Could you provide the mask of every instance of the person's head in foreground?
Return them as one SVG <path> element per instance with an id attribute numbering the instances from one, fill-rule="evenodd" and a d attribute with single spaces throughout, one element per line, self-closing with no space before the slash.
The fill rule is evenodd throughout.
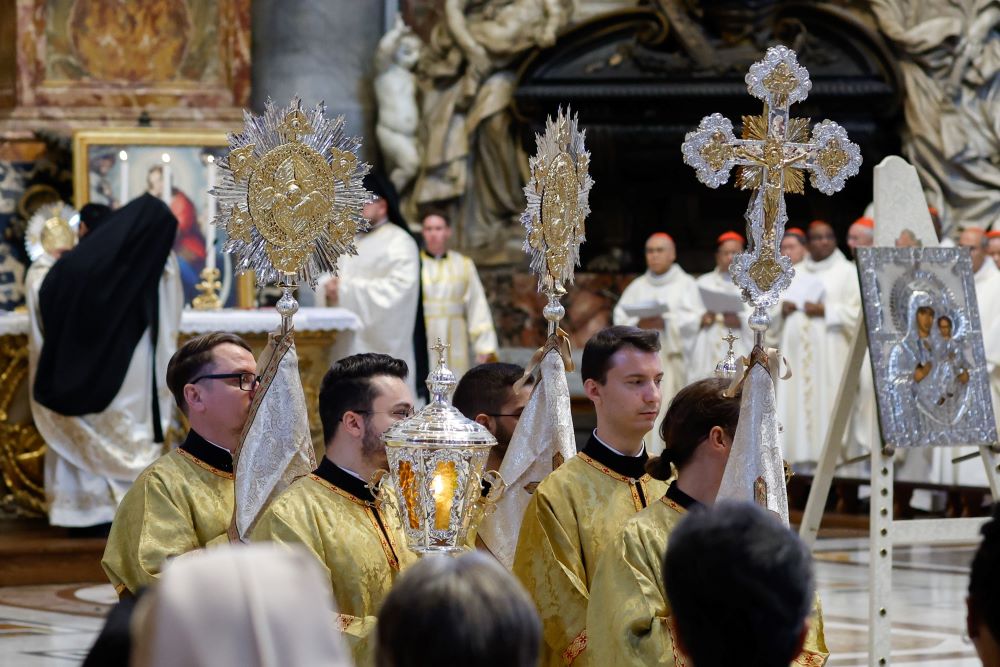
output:
<path id="1" fill-rule="evenodd" d="M 751 503 L 723 502 L 702 511 L 693 511 L 681 521 L 672 533 L 664 560 L 665 591 L 672 608 L 678 646 L 695 667 L 720 667 L 732 665 L 737 650 L 741 667 L 787 667 L 802 650 L 808 627 L 807 620 L 814 597 L 814 578 L 810 553 L 800 538 L 772 514 Z"/>
<path id="2" fill-rule="evenodd" d="M 659 411 L 661 398 L 659 386 L 663 374 L 660 356 L 659 332 L 628 326 L 613 326 L 601 330 L 588 340 L 583 351 L 580 371 L 586 395 L 594 403 L 597 420 L 597 435 L 604 442 L 614 447 L 622 454 L 638 454 L 642 446 L 642 437 L 651 429 Z"/>
<path id="3" fill-rule="evenodd" d="M 388 469 L 385 446 L 381 439 L 384 432 L 397 422 L 413 415 L 414 398 L 406 382 L 408 368 L 404 361 L 380 353 L 363 353 L 346 357 L 334 363 L 324 376 L 319 395 L 319 412 L 327 448 L 326 457 L 339 466 L 347 469 L 367 480 L 376 469 Z"/>
<path id="4" fill-rule="evenodd" d="M 248 344 L 240 337 L 232 333 L 216 332 L 199 336 L 184 343 L 170 359 L 167 370 L 167 384 L 179 408 L 185 415 L 194 431 L 213 444 L 233 451 L 238 443 L 258 381 L 256 374 L 256 361 Z"/>
<path id="5" fill-rule="evenodd" d="M 533 387 L 533 377 L 529 376 L 526 382 L 516 390 L 514 385 L 523 377 L 524 368 L 515 364 L 495 362 L 477 365 L 463 375 L 454 392 L 452 405 L 466 417 L 484 426 L 497 439 L 497 445 L 491 450 L 486 466 L 488 470 L 498 470 L 509 446 L 514 430 L 527 403 Z"/>
<path id="6" fill-rule="evenodd" d="M 534 667 L 538 662 L 541 643 L 541 625 L 534 605 L 517 580 L 504 567 L 488 556 L 475 551 L 456 557 L 428 555 L 404 572 L 382 604 L 376 628 L 376 667 L 435 667 L 449 665 L 475 665 L 479 667 Z"/>
<path id="7" fill-rule="evenodd" d="M 671 464 L 678 469 L 678 484 L 682 491 L 704 504 L 713 504 L 732 448 L 740 412 L 740 392 L 731 398 L 723 394 L 730 381 L 718 378 L 708 378 L 690 384 L 681 389 L 671 400 L 659 430 L 666 447 L 660 456 L 652 458 L 646 463 L 646 470 L 654 479 L 667 480 L 672 476 Z"/>
<path id="8" fill-rule="evenodd" d="M 975 646 L 977 652 L 985 667 L 1000 667 L 1000 503 L 993 505 L 992 519 L 981 528 L 983 539 L 972 562 L 967 599 L 967 633 Z"/>
<path id="9" fill-rule="evenodd" d="M 250 544 L 199 551 L 173 561 L 164 572 L 157 587 L 141 599 L 131 623 L 135 637 L 132 659 L 132 667 L 345 667 L 351 664 L 339 634 L 331 627 L 336 612 L 328 580 L 324 578 L 313 556 L 302 550 L 268 544 Z"/>

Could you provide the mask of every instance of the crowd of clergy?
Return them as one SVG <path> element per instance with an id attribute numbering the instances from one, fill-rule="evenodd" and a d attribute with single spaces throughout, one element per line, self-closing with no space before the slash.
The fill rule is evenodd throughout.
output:
<path id="1" fill-rule="evenodd" d="M 499 469 L 532 390 L 519 366 L 495 362 L 497 341 L 481 284 L 471 260 L 447 248 L 450 222 L 438 213 L 423 219 L 424 250 L 395 218 L 391 201 L 379 196 L 364 209 L 373 229 L 357 239 L 359 254 L 344 259 L 339 276 L 321 279 L 318 299 L 354 310 L 363 322 L 353 353 L 331 364 L 317 398 L 326 451 L 316 470 L 297 479 L 272 500 L 251 531 L 251 545 L 232 546 L 227 532 L 234 509 L 234 456 L 259 382 L 256 359 L 241 336 L 223 332 L 202 335 L 165 351 L 172 334 L 159 323 L 176 315 L 166 282 L 175 271 L 162 238 L 150 239 L 164 257 L 120 312 L 143 312 L 128 322 L 134 340 L 122 342 L 132 356 L 119 359 L 119 387 L 161 387 L 133 420 L 161 436 L 162 399 L 173 400 L 190 427 L 181 446 L 158 458 L 142 450 L 120 451 L 110 472 L 101 456 L 81 457 L 80 452 L 109 452 L 109 444 L 78 439 L 116 436 L 131 427 L 112 411 L 59 415 L 61 396 L 47 374 L 88 339 L 56 351 L 49 341 L 72 339 L 72 314 L 54 314 L 76 296 L 43 275 L 34 278 L 33 399 L 51 413 L 52 437 L 81 445 L 55 450 L 45 478 L 64 513 L 53 522 L 74 527 L 112 519 L 102 566 L 121 599 L 86 664 L 121 664 L 152 665 L 648 665 L 823 665 L 828 656 L 809 552 L 793 533 L 755 505 L 714 506 L 740 416 L 740 395 L 712 373 L 726 353 L 725 335 L 735 332 L 737 355 L 750 352 L 745 307 L 707 308 L 740 301 L 728 269 L 745 240 L 733 231 L 718 237 L 715 270 L 696 279 L 681 270 L 671 236 L 656 232 L 645 243 L 647 270 L 626 288 L 614 312 L 614 325 L 595 333 L 584 347 L 579 374 L 597 421 L 584 446 L 533 488 L 507 570 L 474 535 L 468 556 L 419 558 L 409 550 L 393 501 L 376 502 L 375 472 L 388 467 L 383 432 L 414 414 L 427 337 L 451 340 L 449 364 L 461 377 L 453 403 L 465 416 L 485 426 L 497 440 L 486 467 Z M 798 372 L 777 386 L 778 417 L 785 430 L 789 461 L 803 465 L 816 460 L 862 306 L 856 269 L 840 250 L 832 226 L 820 220 L 787 231 L 780 247 L 797 268 L 793 284 L 773 314 L 772 340 Z M 980 310 L 994 314 L 1000 306 L 996 238 L 969 228 L 957 240 L 970 249 Z M 970 637 L 990 650 L 997 650 L 996 576 L 980 569 L 977 590 L 970 590 Z M 845 458 L 866 451 L 876 428 L 870 371 L 866 372 L 843 447 Z M 168 212 L 160 201 L 147 197 L 93 219 L 93 237 L 109 241 L 123 216 L 156 222 Z M 847 248 L 872 245 L 874 221 L 862 217 L 848 230 Z M 966 484 L 963 473 L 926 460 L 924 473 Z M 73 283 L 84 280 L 88 255 L 79 249 Z M 160 314 L 138 308 L 156 295 Z M 55 275 L 69 270 L 55 260 L 44 268 Z M 985 344 L 994 366 L 999 340 Z M 113 386 L 103 388 L 108 406 L 116 400 Z M 106 244 L 92 241 L 80 246 L 95 253 Z M 995 522 L 986 537 L 997 542 Z M 123 249 L 136 240 L 120 236 Z"/>

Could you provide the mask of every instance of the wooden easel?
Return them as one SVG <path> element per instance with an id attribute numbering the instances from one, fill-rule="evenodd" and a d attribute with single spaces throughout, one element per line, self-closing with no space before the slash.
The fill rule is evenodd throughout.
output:
<path id="1" fill-rule="evenodd" d="M 877 421 L 872 434 L 871 461 L 870 539 L 869 554 L 869 665 L 875 667 L 891 664 L 891 609 L 889 604 L 892 588 L 892 550 L 895 545 L 931 544 L 956 544 L 978 542 L 980 528 L 987 518 L 973 518 L 917 520 L 893 520 L 894 449 L 883 443 Z M 861 318 L 853 335 L 848 361 L 841 379 L 832 417 L 799 530 L 800 536 L 811 549 L 815 543 L 840 452 L 845 429 L 858 391 L 862 363 L 868 345 Z M 991 447 L 979 447 L 993 499 L 1000 499 L 997 473 L 1000 469 L 1000 458 Z"/>

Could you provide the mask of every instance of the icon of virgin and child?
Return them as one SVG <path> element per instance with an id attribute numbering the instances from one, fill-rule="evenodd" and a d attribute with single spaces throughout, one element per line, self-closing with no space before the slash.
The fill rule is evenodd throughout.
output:
<path id="1" fill-rule="evenodd" d="M 908 298 L 905 336 L 891 349 L 889 360 L 889 372 L 892 382 L 893 408 L 899 422 L 929 435 L 943 426 L 955 424 L 966 410 L 971 365 L 964 352 L 966 327 L 962 326 L 964 315 L 960 310 L 949 305 L 950 300 L 926 290 L 914 290 Z"/>

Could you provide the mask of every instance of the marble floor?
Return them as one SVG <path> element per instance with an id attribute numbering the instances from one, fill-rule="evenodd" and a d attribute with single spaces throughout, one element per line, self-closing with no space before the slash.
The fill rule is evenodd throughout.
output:
<path id="1" fill-rule="evenodd" d="M 932 547 L 897 547 L 894 552 L 892 664 L 899 666 L 930 665 L 956 667 L 980 665 L 972 645 L 964 638 L 965 594 L 974 546 Z M 0 667 L 60 667 L 80 664 L 103 622 L 102 618 L 115 597 L 109 585 L 56 585 L 0 588 Z M 819 540 L 816 551 L 817 577 L 823 604 L 827 643 L 831 651 L 830 667 L 851 667 L 867 665 L 868 598 L 867 593 L 867 540 L 862 538 Z"/>

